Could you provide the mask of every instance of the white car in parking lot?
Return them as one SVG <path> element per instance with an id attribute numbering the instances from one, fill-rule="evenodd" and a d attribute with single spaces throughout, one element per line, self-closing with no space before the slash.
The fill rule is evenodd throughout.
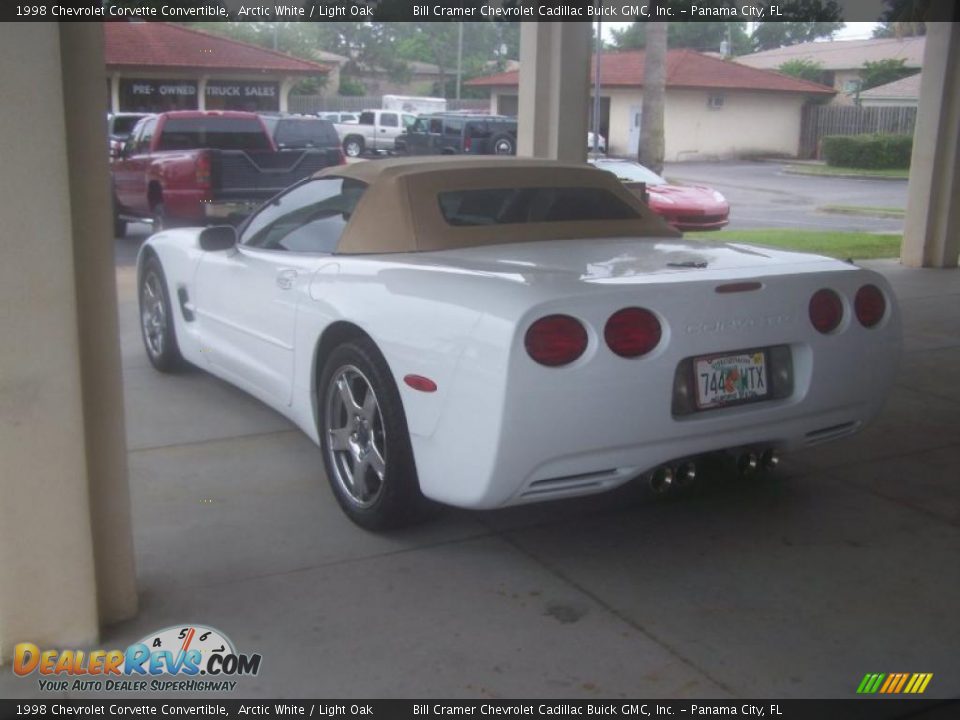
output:
<path id="1" fill-rule="evenodd" d="M 364 527 L 379 529 L 415 520 L 428 499 L 467 508 L 489 508 L 601 492 L 643 475 L 668 486 L 672 477 L 692 475 L 705 453 L 730 452 L 745 466 L 774 462 L 778 452 L 840 438 L 858 431 L 877 414 L 892 383 L 900 346 L 900 318 L 890 287 L 881 275 L 852 264 L 814 255 L 743 245 L 684 241 L 611 174 L 585 165 L 507 158 L 428 158 L 388 160 L 328 168 L 267 202 L 240 227 L 187 228 L 159 232 L 145 243 L 138 260 L 140 314 L 146 352 L 157 369 L 168 371 L 187 361 L 235 384 L 289 417 L 320 445 L 332 491 L 348 516 Z"/>

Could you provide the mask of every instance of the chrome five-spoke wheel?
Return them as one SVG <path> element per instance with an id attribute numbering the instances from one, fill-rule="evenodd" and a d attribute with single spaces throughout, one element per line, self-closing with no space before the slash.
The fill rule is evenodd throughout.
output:
<path id="1" fill-rule="evenodd" d="M 326 475 L 337 501 L 348 517 L 359 526 L 372 530 L 395 528 L 422 520 L 431 507 L 420 491 L 407 424 L 400 394 L 389 367 L 378 347 L 369 337 L 355 337 L 329 350 L 319 376 L 317 401 L 319 433 Z"/>
<path id="2" fill-rule="evenodd" d="M 180 370 L 184 364 L 177 341 L 164 272 L 158 258 L 154 256 L 146 258 L 140 271 L 139 292 L 139 308 L 142 336 L 148 358 L 154 367 L 163 372 L 172 372 Z"/>
<path id="3" fill-rule="evenodd" d="M 167 330 L 167 319 L 162 282 L 155 272 L 149 271 L 144 277 L 140 302 L 142 331 L 146 348 L 151 357 L 155 359 L 162 356 L 165 348 L 165 338 Z"/>
<path id="4" fill-rule="evenodd" d="M 325 408 L 325 425 L 328 459 L 336 481 L 348 499 L 359 508 L 369 507 L 377 501 L 383 490 L 386 472 L 386 434 L 383 420 L 376 394 L 369 379 L 354 365 L 346 365 L 335 371 L 328 386 Z"/>

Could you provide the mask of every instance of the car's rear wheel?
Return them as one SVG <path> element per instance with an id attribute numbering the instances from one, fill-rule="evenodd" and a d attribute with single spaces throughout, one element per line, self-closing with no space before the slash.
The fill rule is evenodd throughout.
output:
<path id="1" fill-rule="evenodd" d="M 334 348 L 322 369 L 319 385 L 320 435 L 327 476 L 338 503 L 351 520 L 365 529 L 384 530 L 422 521 L 429 504 L 421 494 L 400 395 L 386 362 L 373 342 L 367 338 L 358 338 Z"/>
<path id="2" fill-rule="evenodd" d="M 184 363 L 176 338 L 172 310 L 162 266 L 156 256 L 147 259 L 142 269 L 139 286 L 139 303 L 142 337 L 148 358 L 153 366 L 161 372 L 173 372 L 182 368 Z"/>
<path id="3" fill-rule="evenodd" d="M 353 158 L 359 157 L 364 152 L 364 142 L 362 138 L 351 136 L 346 139 L 343 144 L 343 149 L 346 156 Z"/>

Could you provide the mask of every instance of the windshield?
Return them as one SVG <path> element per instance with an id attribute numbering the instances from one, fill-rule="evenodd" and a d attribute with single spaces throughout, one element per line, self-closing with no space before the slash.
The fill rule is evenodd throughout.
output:
<path id="1" fill-rule="evenodd" d="M 125 115 L 121 116 L 115 116 L 113 120 L 113 134 L 119 137 L 125 137 L 129 136 L 133 128 L 136 124 L 145 115 Z"/>
<path id="2" fill-rule="evenodd" d="M 621 181 L 632 182 L 643 182 L 650 186 L 663 185 L 668 184 L 666 180 L 652 171 L 636 163 L 619 161 L 604 161 L 603 160 L 592 163 L 599 169 L 614 173 Z"/>
<path id="3" fill-rule="evenodd" d="M 177 150 L 201 148 L 228 150 L 236 149 L 247 150 L 272 150 L 269 139 L 258 121 L 254 118 L 211 116 L 193 116 L 189 117 L 168 117 L 163 127 L 158 150 Z"/>
<path id="4" fill-rule="evenodd" d="M 327 121 L 318 119 L 314 120 L 304 119 L 291 119 L 287 120 L 280 120 L 274 132 L 274 138 L 279 148 L 331 147 L 339 147 L 339 138 L 333 126 Z"/>

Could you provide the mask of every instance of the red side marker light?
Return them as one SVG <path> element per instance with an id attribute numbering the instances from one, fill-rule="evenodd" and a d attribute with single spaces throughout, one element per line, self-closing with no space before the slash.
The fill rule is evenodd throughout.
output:
<path id="1" fill-rule="evenodd" d="M 437 386 L 435 382 L 428 378 L 420 375 L 413 374 L 409 374 L 404 377 L 404 382 L 410 387 L 418 391 L 431 393 L 437 391 Z"/>

